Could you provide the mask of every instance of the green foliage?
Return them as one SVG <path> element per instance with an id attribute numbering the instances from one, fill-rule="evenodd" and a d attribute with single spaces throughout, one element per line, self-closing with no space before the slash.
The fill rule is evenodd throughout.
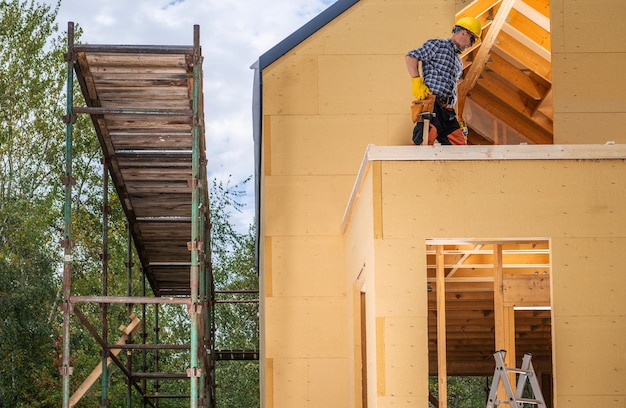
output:
<path id="1" fill-rule="evenodd" d="M 31 1 L 0 1 L 0 311 L 0 408 L 59 406 L 62 400 L 60 376 L 57 369 L 62 353 L 62 315 L 59 308 L 62 269 L 60 241 L 64 233 L 63 212 L 65 192 L 60 181 L 65 172 L 65 147 L 66 127 L 64 123 L 67 64 L 63 59 L 66 43 L 55 22 L 60 2 L 54 8 Z M 113 187 L 109 185 L 109 217 L 107 239 L 108 262 L 103 266 L 103 204 L 101 151 L 89 116 L 79 115 L 72 131 L 72 175 L 76 182 L 71 191 L 71 237 L 74 241 L 72 269 L 72 295 L 101 295 L 106 277 L 106 294 L 116 296 L 137 296 L 152 295 L 141 274 L 135 249 L 128 250 L 128 235 L 125 216 Z M 259 288 L 255 264 L 255 235 L 253 230 L 240 234 L 232 221 L 232 211 L 241 211 L 244 183 L 233 185 L 213 181 L 210 194 L 211 224 L 211 250 L 216 290 L 253 290 Z M 214 312 L 216 349 L 258 349 L 258 303 L 233 303 L 219 305 Z M 216 368 L 218 407 L 259 407 L 259 384 L 258 361 L 239 362 L 220 362 Z M 172 344 L 190 343 L 189 318 L 184 307 L 172 305 L 133 306 L 132 311 L 145 321 L 146 342 Z M 74 314 L 71 321 L 71 391 L 75 390 L 101 360 L 100 346 Z M 129 357 L 136 371 L 154 371 L 158 362 L 158 372 L 180 372 L 189 366 L 189 351 L 159 351 L 136 351 Z M 106 377 L 110 407 L 126 407 L 126 375 L 112 363 Z M 129 306 L 112 304 L 107 309 L 109 343 L 114 343 L 121 334 L 117 326 L 129 324 Z M 103 308 L 96 304 L 79 304 L 78 308 L 97 332 L 101 332 Z M 162 381 L 160 393 L 189 394 L 189 381 Z M 85 406 L 97 406 L 102 395 L 99 380 L 80 402 Z M 229 298 L 238 300 L 257 299 L 258 293 L 241 293 Z M 180 400 L 160 401 L 160 408 L 180 406 Z M 84 105 L 79 89 L 74 87 L 74 105 Z M 131 406 L 141 406 L 139 393 L 133 388 Z M 148 393 L 156 392 L 154 381 L 148 381 Z M 81 30 L 76 26 L 75 39 L 80 39 Z M 132 341 L 141 342 L 141 331 Z M 118 358 L 126 363 L 126 351 Z"/>
<path id="2" fill-rule="evenodd" d="M 64 81 L 62 52 L 59 46 L 60 38 L 53 38 L 56 28 L 54 22 L 58 8 L 17 1 L 0 1 L 0 311 L 0 407 L 37 407 L 52 406 L 59 400 L 58 373 L 54 360 L 56 335 L 54 329 L 59 268 L 58 239 L 58 213 L 55 199 L 59 194 L 58 168 L 63 159 L 62 150 L 63 131 L 61 98 Z"/>
<path id="3" fill-rule="evenodd" d="M 54 274 L 57 265 L 54 254 L 47 250 L 45 238 L 40 232 L 46 230 L 49 213 L 45 202 L 27 203 L 20 200 L 5 200 L 0 206 L 0 309 L 2 313 L 0 319 L 0 406 L 12 407 L 27 406 L 44 406 L 54 400 L 58 372 L 53 362 L 54 358 L 52 343 L 54 336 L 51 324 L 52 314 L 55 310 L 56 286 Z"/>
<path id="4" fill-rule="evenodd" d="M 447 403 L 449 408 L 483 408 L 486 404 L 486 398 L 489 392 L 488 388 L 490 384 L 490 379 L 485 377 L 465 376 L 455 376 L 447 378 Z M 429 377 L 429 392 L 438 399 L 438 381 L 437 377 Z M 430 407 L 437 407 L 432 404 L 429 404 Z"/>
<path id="5" fill-rule="evenodd" d="M 21 196 L 28 199 L 36 195 L 47 194 L 52 186 L 58 184 L 58 166 L 63 160 L 61 139 L 64 133 L 62 120 L 64 72 L 60 37 L 51 37 L 56 30 L 54 22 L 58 8 L 52 11 L 49 6 L 15 1 L 0 1 L 0 105 L 0 198 L 11 196 Z M 45 47 L 49 41 L 51 47 Z"/>
<path id="6" fill-rule="evenodd" d="M 255 231 L 251 228 L 246 234 L 238 233 L 231 222 L 231 211 L 238 211 L 240 206 L 237 200 L 243 193 L 243 185 L 251 179 L 246 179 L 239 185 L 232 186 L 214 182 L 211 191 L 211 207 L 213 268 L 216 291 L 241 291 L 245 293 L 218 294 L 217 299 L 238 301 L 242 303 L 217 303 L 215 309 L 215 349 L 252 350 L 259 350 L 259 315 L 258 302 L 245 303 L 258 298 L 258 292 L 247 293 L 243 291 L 258 291 L 258 277 L 255 261 Z M 258 361 L 223 361 L 217 363 L 215 375 L 216 381 L 216 398 L 218 406 L 226 408 L 247 408 L 258 407 L 260 403 L 259 376 Z"/>

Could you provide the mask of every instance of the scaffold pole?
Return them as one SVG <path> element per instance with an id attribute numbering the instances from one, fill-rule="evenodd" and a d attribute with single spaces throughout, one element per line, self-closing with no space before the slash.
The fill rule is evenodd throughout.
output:
<path id="1" fill-rule="evenodd" d="M 198 25 L 194 25 L 193 91 L 193 132 L 192 165 L 192 199 L 191 246 L 190 289 L 191 346 L 190 351 L 190 368 L 188 372 L 190 379 L 190 408 L 198 408 L 198 381 L 199 377 L 198 356 L 198 336 L 199 332 L 198 328 L 199 314 L 201 307 L 199 300 L 199 248 L 201 244 L 199 238 L 200 182 L 199 178 L 200 156 L 200 121 L 199 112 L 200 106 L 199 102 L 201 71 L 201 57 Z"/>
<path id="2" fill-rule="evenodd" d="M 70 301 L 72 272 L 72 231 L 71 208 L 73 179 L 72 174 L 72 138 L 74 118 L 73 105 L 73 74 L 74 48 L 74 23 L 68 22 L 68 51 L 65 57 L 67 64 L 66 105 L 66 114 L 64 118 L 66 124 L 65 159 L 65 174 L 63 180 L 65 191 L 64 214 L 64 234 L 61 244 L 64 249 L 63 270 L 63 301 L 62 305 L 63 313 L 63 357 L 60 369 L 63 379 L 63 408 L 69 408 L 70 390 L 70 377 L 72 370 L 70 363 L 70 323 L 71 305 Z"/>

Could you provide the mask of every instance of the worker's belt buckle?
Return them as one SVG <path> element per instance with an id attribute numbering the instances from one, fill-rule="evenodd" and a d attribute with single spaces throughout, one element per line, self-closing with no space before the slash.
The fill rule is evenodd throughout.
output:
<path id="1" fill-rule="evenodd" d="M 437 95 L 436 99 L 444 108 L 449 110 L 453 109 L 453 107 L 452 103 L 454 99 L 454 97 L 450 96 L 446 96 L 448 97 Z"/>

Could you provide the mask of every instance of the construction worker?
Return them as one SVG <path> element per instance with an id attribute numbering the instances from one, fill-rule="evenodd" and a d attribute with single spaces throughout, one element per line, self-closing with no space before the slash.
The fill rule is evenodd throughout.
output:
<path id="1" fill-rule="evenodd" d="M 461 128 L 454 107 L 457 101 L 457 82 L 461 77 L 463 70 L 462 63 L 459 54 L 479 40 L 482 34 L 481 23 L 475 17 L 463 17 L 457 21 L 452 30 L 452 36 L 448 39 L 434 39 L 428 40 L 419 48 L 409 51 L 405 57 L 407 69 L 412 79 L 412 94 L 418 100 L 426 100 L 431 94 L 436 96 L 433 109 L 428 138 L 428 144 L 434 144 L 435 138 L 441 145 L 467 145 L 465 132 Z M 412 139 L 415 144 L 422 145 L 424 121 L 418 121 L 414 127 Z M 420 75 L 420 61 L 423 75 Z"/>

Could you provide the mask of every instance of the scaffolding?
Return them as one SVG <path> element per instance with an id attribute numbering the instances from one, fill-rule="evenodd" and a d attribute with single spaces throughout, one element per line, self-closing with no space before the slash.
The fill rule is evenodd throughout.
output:
<path id="1" fill-rule="evenodd" d="M 135 390 L 141 395 L 142 405 L 157 407 L 163 398 L 189 399 L 190 407 L 215 407 L 215 356 L 227 359 L 249 359 L 251 353 L 242 351 L 218 352 L 214 350 L 214 317 L 215 293 L 210 256 L 210 227 L 205 148 L 202 84 L 202 60 L 198 25 L 194 26 L 193 46 L 139 46 L 74 44 L 74 22 L 68 22 L 67 80 L 66 133 L 64 229 L 61 245 L 64 250 L 62 299 L 63 325 L 63 350 L 60 371 L 63 381 L 63 408 L 72 407 L 85 391 L 101 376 L 102 397 L 99 404 L 109 407 L 107 376 L 110 364 L 115 364 L 127 378 L 127 402 Z M 73 237 L 72 232 L 72 187 L 75 183 L 72 168 L 73 129 L 77 114 L 90 114 L 103 154 L 103 204 L 102 294 L 93 296 L 75 296 L 72 292 Z M 108 189 L 110 176 L 127 218 L 128 232 L 128 296 L 110 296 L 108 292 Z M 101 363 L 80 388 L 71 394 L 70 317 L 74 315 L 102 347 Z M 159 305 L 186 305 L 190 316 L 190 344 L 159 344 Z M 158 354 L 161 350 L 189 350 L 189 364 L 183 372 L 159 372 Z M 109 310 L 111 304 L 127 304 L 132 323 L 121 327 L 124 333 L 114 344 L 109 340 Z M 130 285 L 133 265 L 132 243 L 138 254 L 142 276 L 142 296 L 132 296 Z M 189 395 L 168 395 L 158 392 L 160 382 L 189 380 Z M 99 304 L 101 309 L 101 329 L 92 325 L 81 310 L 80 303 Z M 155 338 L 153 344 L 146 343 L 146 305 L 155 305 Z M 87 106 L 74 106 L 74 78 L 79 82 Z M 148 371 L 145 353 L 151 349 L 158 355 L 152 371 Z M 143 363 L 139 370 L 132 366 L 132 351 L 141 351 Z M 134 344 L 133 337 L 140 329 L 142 342 Z M 133 306 L 141 306 L 141 319 L 133 313 Z M 118 356 L 121 350 L 127 351 L 126 364 Z M 148 392 L 148 381 L 153 381 L 154 394 Z M 147 296 L 147 282 L 154 296 Z"/>

